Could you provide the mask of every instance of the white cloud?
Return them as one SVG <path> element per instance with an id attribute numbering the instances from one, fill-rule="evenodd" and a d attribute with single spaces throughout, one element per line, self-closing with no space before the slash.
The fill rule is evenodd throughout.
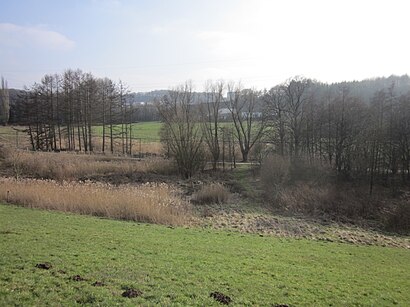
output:
<path id="1" fill-rule="evenodd" d="M 49 50 L 59 50 L 64 51 L 73 49 L 75 46 L 75 42 L 71 40 L 62 34 L 55 31 L 49 30 L 43 27 L 21 26 L 9 23 L 0 23 L 0 45 L 12 47 L 37 48 Z"/>

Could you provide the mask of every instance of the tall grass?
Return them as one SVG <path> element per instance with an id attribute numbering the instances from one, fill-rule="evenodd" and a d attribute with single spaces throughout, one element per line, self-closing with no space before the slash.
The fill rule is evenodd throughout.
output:
<path id="1" fill-rule="evenodd" d="M 6 165 L 12 171 L 14 176 L 18 179 L 19 177 L 28 176 L 45 179 L 52 179 L 60 181 L 76 180 L 87 176 L 109 174 L 118 174 L 125 175 L 133 173 L 152 173 L 169 174 L 174 172 L 172 163 L 162 158 L 153 158 L 141 160 L 121 157 L 98 155 L 91 155 L 68 153 L 33 152 L 18 150 L 6 149 L 2 148 L 2 156 Z"/>
<path id="2" fill-rule="evenodd" d="M 193 195 L 193 200 L 198 203 L 201 204 L 206 204 L 217 203 L 219 204 L 224 203 L 228 201 L 230 197 L 230 193 L 228 189 L 226 187 L 219 183 L 213 183 L 209 184 L 203 185 L 199 191 Z"/>
<path id="3" fill-rule="evenodd" d="M 0 181 L 0 200 L 32 208 L 38 208 L 106 217 L 116 219 L 129 220 L 174 225 L 181 225 L 187 223 L 190 218 L 189 206 L 178 197 L 175 188 L 166 184 L 156 184 L 148 183 L 135 187 L 127 185 L 115 187 L 107 184 L 87 182 L 83 183 L 65 182 L 61 184 L 52 181 L 28 179 L 18 180 L 3 177 Z"/>

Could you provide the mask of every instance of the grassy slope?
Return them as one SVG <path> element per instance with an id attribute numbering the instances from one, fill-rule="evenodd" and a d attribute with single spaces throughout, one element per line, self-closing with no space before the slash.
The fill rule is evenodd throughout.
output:
<path id="1" fill-rule="evenodd" d="M 403 306 L 410 301 L 408 273 L 410 269 L 410 251 L 402 249 L 358 246 L 302 240 L 281 239 L 206 230 L 177 228 L 173 229 L 161 226 L 109 220 L 0 205 L 0 305 L 65 305 L 78 303 L 134 305 L 168 305 L 172 304 L 191 305 L 218 305 L 208 294 L 213 291 L 220 291 L 230 296 L 236 305 L 268 305 L 272 304 L 309 305 L 372 305 L 377 306 L 398 304 Z M 135 287 L 143 292 L 141 297 L 131 299 L 120 297 L 125 287 Z M 53 263 L 53 268 L 47 271 L 35 268 L 35 264 L 46 261 Z M 77 273 L 87 280 L 78 282 L 69 279 Z M 91 285 L 95 281 L 104 281 L 105 287 L 95 287 Z"/>

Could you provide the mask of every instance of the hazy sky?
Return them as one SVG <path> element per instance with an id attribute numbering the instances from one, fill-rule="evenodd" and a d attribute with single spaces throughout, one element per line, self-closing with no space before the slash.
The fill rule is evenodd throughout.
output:
<path id="1" fill-rule="evenodd" d="M 248 87 L 269 88 L 294 75 L 301 75 L 327 82 L 349 80 L 410 73 L 410 1 L 388 0 L 384 1 L 292 0 L 148 0 L 144 1 L 118 0 L 0 0 L 0 74 L 8 80 L 10 88 L 21 88 L 41 79 L 44 74 L 60 72 L 67 68 L 79 68 L 100 77 L 106 76 L 114 80 L 123 80 L 132 90 L 143 91 L 168 88 L 190 79 L 199 91 L 207 79 L 239 80 Z"/>

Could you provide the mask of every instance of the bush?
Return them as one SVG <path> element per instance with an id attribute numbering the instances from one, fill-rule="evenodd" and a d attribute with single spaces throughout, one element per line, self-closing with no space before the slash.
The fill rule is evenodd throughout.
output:
<path id="1" fill-rule="evenodd" d="M 409 234 L 410 232 L 410 201 L 405 201 L 397 204 L 391 212 L 386 215 L 387 216 L 385 226 L 387 230 Z"/>
<path id="2" fill-rule="evenodd" d="M 298 183 L 293 185 L 283 187 L 278 191 L 275 203 L 281 208 L 291 212 L 297 212 L 315 216 L 324 214 L 338 218 L 344 217 L 349 218 L 366 217 L 370 217 L 371 213 L 369 204 L 370 200 L 369 195 L 360 189 L 338 185 L 329 184 L 325 185 L 313 185 L 305 183 Z M 378 203 L 374 200 L 373 204 Z"/>
<path id="3" fill-rule="evenodd" d="M 269 155 L 263 159 L 261 169 L 261 180 L 263 188 L 264 188 L 265 196 L 269 199 L 275 198 L 277 193 L 281 186 L 285 184 L 289 180 L 290 164 L 289 160 L 279 155 Z"/>
<path id="4" fill-rule="evenodd" d="M 202 204 L 208 204 L 217 203 L 219 204 L 224 203 L 228 201 L 230 197 L 230 193 L 229 191 L 226 187 L 219 183 L 213 183 L 211 184 L 203 185 L 199 191 L 193 196 L 193 201 Z"/>

